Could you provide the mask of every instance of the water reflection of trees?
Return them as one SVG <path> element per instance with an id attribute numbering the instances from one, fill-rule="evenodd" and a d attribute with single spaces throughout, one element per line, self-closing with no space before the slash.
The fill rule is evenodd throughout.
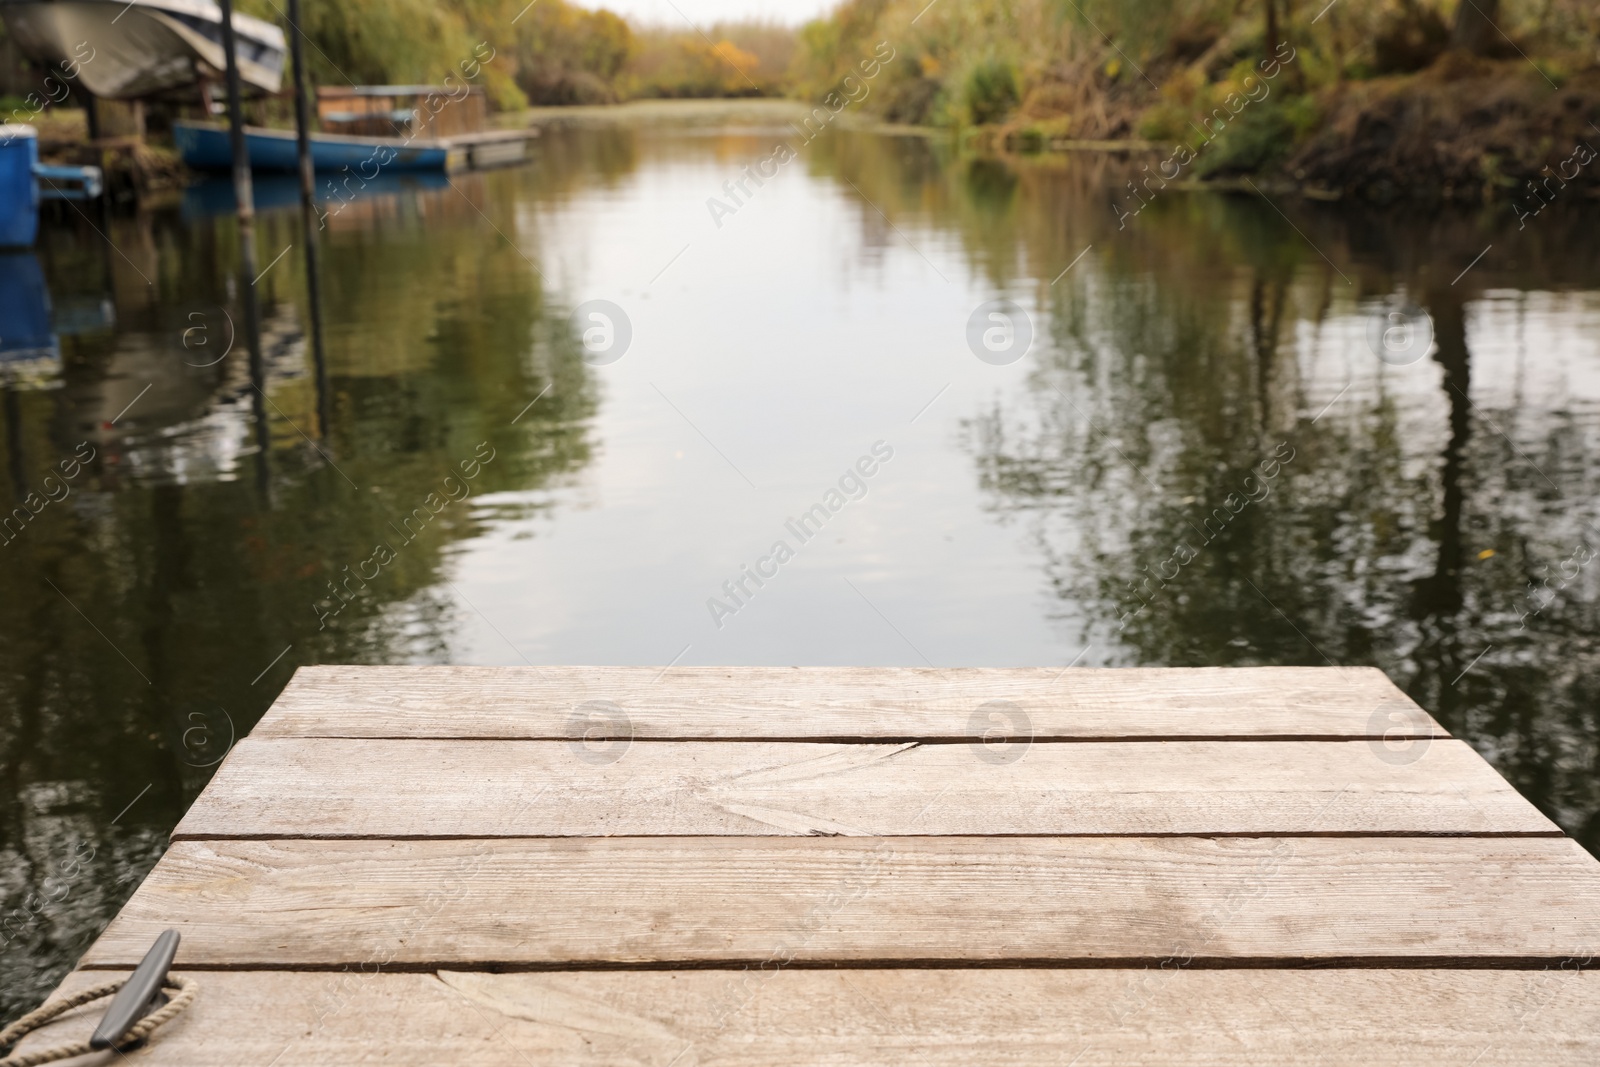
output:
<path id="1" fill-rule="evenodd" d="M 271 433 L 264 491 L 243 453 L 254 446 L 242 352 L 211 368 L 179 342 L 194 309 L 230 308 L 237 323 L 231 220 L 182 223 L 173 211 L 118 221 L 113 237 L 132 258 L 107 262 L 87 232 L 51 231 L 41 252 L 54 288 L 103 291 L 117 303 L 116 327 L 62 339 L 63 369 L 51 388 L 6 391 L 5 498 L 17 503 L 85 439 L 98 453 L 68 499 L 45 508 L 0 555 L 0 915 L 43 899 L 39 916 L 0 934 L 0 1020 L 34 1005 L 94 938 L 160 854 L 166 836 L 234 735 L 244 735 L 266 709 L 297 663 L 421 660 L 443 656 L 459 606 L 441 589 L 453 547 L 475 536 L 498 514 L 475 500 L 448 507 L 324 629 L 312 605 L 329 598 L 328 582 L 372 555 L 375 543 L 400 543 L 393 528 L 486 440 L 498 453 L 473 484 L 474 497 L 540 488 L 587 464 L 594 392 L 560 308 L 549 307 L 538 276 L 515 240 L 518 204 L 567 189 L 593 161 L 575 154 L 567 174 L 512 172 L 457 179 L 457 187 L 413 194 L 407 203 L 359 202 L 331 222 L 323 259 L 333 425 L 316 446 L 316 382 L 299 332 L 302 259 L 287 255 L 261 283 L 266 322 L 281 324 L 265 383 Z M 296 215 L 263 215 L 259 245 L 270 254 L 299 238 Z M 115 416 L 148 381 L 155 385 L 122 419 Z M 75 853 L 94 857 L 64 874 Z"/>
<path id="2" fill-rule="evenodd" d="M 813 165 L 848 178 L 904 230 L 956 236 L 973 270 L 998 290 L 1032 292 L 1048 327 L 1022 402 L 997 402 L 969 425 L 978 476 L 998 512 L 1030 523 L 1063 619 L 1082 628 L 1103 662 L 1158 665 L 1375 664 L 1452 729 L 1474 743 L 1520 790 L 1593 850 L 1600 850 L 1600 714 L 1592 698 L 1600 683 L 1595 563 L 1538 615 L 1530 615 L 1529 583 L 1559 576 L 1578 545 L 1600 545 L 1593 499 L 1600 424 L 1565 397 L 1526 406 L 1489 375 L 1471 345 L 1497 345 L 1492 367 L 1504 371 L 1506 336 L 1488 334 L 1489 311 L 1514 297 L 1498 290 L 1600 289 L 1600 263 L 1579 238 L 1594 222 L 1522 237 L 1493 217 L 1286 205 L 1294 223 L 1258 197 L 1161 195 L 1123 230 L 1107 204 L 1138 160 L 1039 165 L 937 160 L 939 149 L 920 142 L 838 138 Z M 1437 348 L 1416 366 L 1385 369 L 1364 343 L 1374 300 L 1403 290 L 1429 309 Z M 1197 528 L 1282 440 L 1297 451 L 1265 502 L 1244 507 L 1210 543 Z M 1132 588 L 1186 541 L 1199 552 L 1141 613 Z M 1517 251 L 1452 285 L 1458 272 L 1491 241 Z M 1049 281 L 1089 243 L 1096 253 L 1054 286 Z"/>

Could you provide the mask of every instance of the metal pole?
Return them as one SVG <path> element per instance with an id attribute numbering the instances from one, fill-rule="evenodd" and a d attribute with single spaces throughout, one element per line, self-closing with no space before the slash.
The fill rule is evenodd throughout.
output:
<path id="1" fill-rule="evenodd" d="M 323 339 L 320 293 L 320 273 L 319 254 L 313 220 L 316 215 L 314 196 L 314 169 L 310 147 L 310 90 L 304 55 L 300 0 L 288 0 L 289 35 L 295 83 L 297 136 L 302 206 L 302 236 L 305 252 L 312 354 L 316 378 L 319 436 L 326 439 L 330 431 L 330 396 Z"/>
<path id="2" fill-rule="evenodd" d="M 314 170 L 310 150 L 309 128 L 310 122 L 310 105 L 302 35 L 300 31 L 301 11 L 300 0 L 288 0 L 289 37 L 291 46 L 291 60 L 294 70 L 298 156 L 300 172 L 302 204 L 308 211 L 313 209 Z"/>
<path id="3" fill-rule="evenodd" d="M 267 464 L 270 450 L 270 431 L 265 410 L 265 373 L 261 354 L 259 309 L 255 289 L 257 276 L 251 172 L 243 122 L 242 99 L 233 18 L 233 0 L 220 0 L 227 98 L 233 161 L 233 173 L 240 244 L 240 293 L 243 305 L 246 340 L 249 352 L 251 382 L 256 395 L 253 402 L 256 425 L 258 453 L 256 462 L 258 486 L 264 495 L 270 495 L 270 482 Z"/>
<path id="4" fill-rule="evenodd" d="M 253 267 L 254 243 L 253 225 L 254 215 L 251 173 L 243 122 L 240 80 L 237 59 L 232 0 L 219 0 L 222 18 L 221 28 L 225 58 L 226 87 L 233 161 L 233 176 L 242 243 L 247 249 Z"/>

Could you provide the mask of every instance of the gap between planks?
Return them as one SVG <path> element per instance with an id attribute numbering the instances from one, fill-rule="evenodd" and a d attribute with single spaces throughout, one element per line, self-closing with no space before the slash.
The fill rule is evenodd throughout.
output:
<path id="1" fill-rule="evenodd" d="M 512 959 L 452 958 L 382 964 L 381 974 L 432 974 L 446 969 L 501 974 L 682 973 L 760 970 L 805 971 L 909 970 L 1006 971 L 1143 971 L 1152 968 L 1217 971 L 1242 970 L 1306 971 L 1432 970 L 1473 971 L 1600 971 L 1600 960 L 1587 955 L 1588 949 L 1581 947 L 1571 952 L 1521 956 L 1352 956 L 1348 957 L 1194 956 L 1184 962 L 1176 955 L 1154 955 L 1089 959 L 1072 956 L 975 960 L 953 957 L 855 959 L 836 961 L 797 959 L 779 963 L 770 956 L 733 957 L 707 960 L 690 958 L 653 961 L 586 961 L 535 963 Z M 335 961 L 280 963 L 264 960 L 217 963 L 182 961 L 182 970 L 197 973 L 343 973 L 374 965 L 370 958 Z M 80 962 L 80 972 L 126 971 L 128 964 Z"/>
<path id="2" fill-rule="evenodd" d="M 918 961 L 886 956 L 883 960 L 793 960 L 782 964 L 768 956 L 726 960 L 582 961 L 575 963 L 528 963 L 522 960 L 426 960 L 382 965 L 381 974 L 436 974 L 440 971 L 482 971 L 486 974 L 691 974 L 706 971 L 916 971 L 1146 971 L 1151 968 L 1196 971 L 1458 971 L 1600 971 L 1600 961 L 1583 954 L 1588 950 L 1523 957 L 1319 957 L 1190 957 L 1186 964 L 1178 957 L 1108 957 L 1101 961 L 1070 957 L 1017 958 L 1013 960 L 960 960 L 948 957 L 930 957 Z M 237 974 L 253 971 L 264 974 L 343 974 L 373 966 L 373 961 L 351 959 L 333 963 L 273 963 L 269 960 L 248 960 L 237 963 L 182 963 L 182 969 L 197 974 Z M 127 970 L 126 963 L 90 963 L 77 965 L 85 974 Z"/>
<path id="3" fill-rule="evenodd" d="M 531 734 L 437 736 L 420 734 L 312 733 L 252 732 L 249 736 L 270 740 L 282 739 L 387 741 L 580 743 L 584 741 L 625 741 L 632 744 L 711 743 L 719 744 L 818 743 L 849 745 L 969 745 L 983 741 L 972 734 L 919 735 L 857 735 L 818 734 L 729 736 L 707 735 L 654 735 L 608 734 L 603 732 Z M 1024 738 L 1028 744 L 1057 744 L 1210 742 L 1244 744 L 1260 742 L 1342 743 L 1393 740 L 1450 740 L 1453 735 L 1420 727 L 1413 729 L 1396 727 L 1383 733 L 1273 734 L 1217 734 L 1213 733 L 1159 734 L 1068 734 L 1056 735 L 1034 734 Z"/>
<path id="4" fill-rule="evenodd" d="M 1369 831 L 1238 831 L 1134 832 L 1124 831 L 1086 832 L 985 833 L 981 836 L 998 840 L 1090 840 L 1137 837 L 1143 839 L 1350 839 L 1354 840 L 1419 839 L 1475 840 L 1520 839 L 1549 840 L 1567 837 L 1559 828 L 1551 831 L 1437 831 L 1403 830 L 1385 832 Z M 465 841 L 566 841 L 578 837 L 601 836 L 608 840 L 628 840 L 644 842 L 681 835 L 628 833 L 589 835 L 520 833 L 423 834 L 367 833 L 258 833 L 194 832 L 171 835 L 171 842 L 217 842 L 240 841 L 267 842 L 307 841 L 396 842 Z M 855 835 L 815 831 L 790 835 L 798 839 L 854 838 L 885 839 L 885 835 Z M 696 838 L 750 840 L 756 835 L 732 833 L 701 833 Z"/>

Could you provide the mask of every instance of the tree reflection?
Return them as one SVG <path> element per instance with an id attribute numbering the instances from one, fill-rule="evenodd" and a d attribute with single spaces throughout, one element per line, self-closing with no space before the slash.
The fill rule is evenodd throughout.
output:
<path id="1" fill-rule="evenodd" d="M 0 977 L 0 1019 L 13 1018 L 40 1000 L 104 926 L 160 854 L 166 836 L 234 739 L 248 732 L 298 665 L 443 659 L 462 609 L 445 587 L 452 550 L 517 504 L 482 505 L 481 497 L 543 487 L 589 463 L 594 387 L 560 307 L 552 306 L 524 252 L 491 227 L 515 236 L 519 201 L 562 196 L 589 172 L 612 177 L 629 162 L 609 136 L 558 152 L 526 187 L 517 172 L 457 177 L 455 185 L 358 200 L 330 220 L 324 249 L 330 428 L 314 445 L 319 399 L 302 328 L 303 258 L 288 254 L 262 278 L 261 392 L 255 395 L 243 346 L 217 360 L 238 307 L 231 220 L 182 218 L 176 209 L 120 220 L 111 237 L 126 255 L 103 288 L 94 234 L 66 223 L 48 232 L 40 252 L 58 307 L 76 297 L 106 301 L 117 313 L 103 328 L 63 334 L 57 376 L 3 388 L 5 499 L 23 501 L 81 443 L 95 455 L 66 498 L 45 507 L 0 549 Z M 444 509 L 326 625 L 316 613 L 332 582 L 396 536 L 393 529 L 486 441 L 492 450 L 466 501 Z M 301 236 L 293 211 L 259 218 L 266 259 Z M 185 331 L 202 324 L 215 332 L 208 351 L 185 348 Z M 259 450 L 249 408 L 258 394 L 270 433 Z M 257 460 L 270 481 L 265 496 L 254 487 Z"/>
<path id="2" fill-rule="evenodd" d="M 1536 272 L 1451 280 L 1496 235 L 1472 216 L 1369 217 L 1352 210 L 1301 211 L 1292 225 L 1259 197 L 1158 197 L 1129 230 L 1064 205 L 1054 189 L 1081 179 L 1023 169 L 1007 222 L 1036 278 L 1050 344 L 1037 353 L 1025 403 L 997 403 L 969 424 L 978 476 L 997 510 L 1029 522 L 1074 649 L 1094 641 L 1101 662 L 1148 665 L 1365 664 L 1378 665 L 1447 726 L 1479 748 L 1521 791 L 1592 850 L 1600 850 L 1600 717 L 1589 697 L 1600 679 L 1593 567 L 1580 571 L 1581 545 L 1600 545 L 1592 512 L 1597 425 L 1558 397 L 1534 406 L 1505 397 L 1522 373 L 1510 364 L 1503 285 L 1538 291 L 1597 284 L 1591 253 L 1575 246 L 1567 258 L 1542 234 Z M 1433 319 L 1432 359 L 1387 368 L 1364 342 L 1379 297 L 1415 292 Z M 1296 452 L 1263 501 L 1242 507 L 1218 534 L 1206 521 L 1282 441 Z M 974 268 L 991 271 L 994 214 L 978 195 L 946 217 L 968 243 Z M 1097 254 L 1053 287 L 1051 268 L 1093 240 Z M 1473 375 L 1474 344 L 1491 346 L 1496 374 Z M 1579 320 L 1551 303 L 1549 329 L 1572 331 Z M 1176 545 L 1195 549 L 1173 576 Z M 896 185 L 880 180 L 875 191 L 892 200 Z M 1548 574 L 1551 592 L 1529 591 Z"/>

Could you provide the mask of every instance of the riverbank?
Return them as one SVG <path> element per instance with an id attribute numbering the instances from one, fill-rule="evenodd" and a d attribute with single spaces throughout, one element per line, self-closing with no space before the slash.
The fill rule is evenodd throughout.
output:
<path id="1" fill-rule="evenodd" d="M 1534 212 L 1557 196 L 1600 199 L 1600 165 L 1587 162 L 1600 147 L 1600 70 L 1582 73 L 1553 88 L 1532 64 L 1450 55 L 1418 74 L 1339 84 L 1315 94 L 1270 96 L 1232 112 L 1223 103 L 1177 124 L 1191 135 L 1167 140 L 1134 135 L 1151 117 L 1134 109 L 1117 127 L 1123 136 L 1074 137 L 1061 132 L 1084 127 L 1074 116 L 1026 111 L 1004 122 L 956 130 L 929 125 L 887 122 L 871 112 L 846 109 L 834 121 L 842 129 L 953 139 L 967 154 L 1006 157 L 1034 157 L 1090 152 L 1151 159 L 1152 187 L 1248 189 L 1250 183 L 1316 200 L 1353 200 L 1381 204 L 1410 199 L 1469 202 L 1510 200 Z M 801 128 L 819 104 L 780 99 L 634 101 L 626 104 L 535 108 L 500 117 L 503 124 L 558 127 L 618 124 L 751 130 Z"/>
<path id="2" fill-rule="evenodd" d="M 972 150 L 1021 155 L 1091 150 L 1160 154 L 1156 186 L 1244 188 L 1251 182 L 1321 200 L 1353 199 L 1381 204 L 1402 200 L 1513 201 L 1534 212 L 1559 195 L 1600 199 L 1600 165 L 1591 165 L 1600 146 L 1600 69 L 1582 72 L 1558 85 L 1533 64 L 1519 60 L 1487 60 L 1451 53 L 1416 74 L 1340 83 L 1314 93 L 1231 97 L 1208 109 L 1196 107 L 1187 116 L 1163 103 L 1129 111 L 1117 126 L 1126 131 L 1176 123 L 1187 135 L 1165 143 L 1135 136 L 1086 140 L 1051 135 L 1060 128 L 1071 128 L 1075 115 L 1022 113 L 1005 122 L 965 130 L 962 141 Z"/>
<path id="3" fill-rule="evenodd" d="M 1319 97 L 1320 126 L 1299 142 L 1277 172 L 1306 186 L 1384 202 L 1402 197 L 1527 202 L 1531 210 L 1559 195 L 1600 197 L 1600 166 L 1594 163 L 1600 140 L 1600 69 L 1587 70 L 1558 85 L 1532 63 L 1516 60 L 1482 60 L 1451 53 L 1420 74 L 1336 86 Z"/>
<path id="4" fill-rule="evenodd" d="M 973 0 L 967 5 L 928 5 L 917 0 L 851 0 L 801 34 L 806 48 L 794 72 L 795 93 L 818 101 L 838 92 L 888 121 L 926 124 L 954 131 L 967 151 L 1022 155 L 1079 149 L 1163 152 L 1149 167 L 1150 189 L 1197 182 L 1222 187 L 1248 179 L 1322 198 L 1384 203 L 1402 199 L 1474 201 L 1591 194 L 1599 185 L 1585 160 L 1600 143 L 1600 31 L 1592 4 L 1511 0 L 1351 0 L 1299 10 L 1286 3 L 1224 4 L 1217 0 L 1172 0 L 1157 16 L 1143 6 L 1082 1 L 1067 11 L 1045 0 Z M 869 87 L 856 74 L 868 55 L 887 58 Z M 1529 189 L 1528 182 L 1550 182 L 1551 193 Z"/>
<path id="5" fill-rule="evenodd" d="M 1556 87 L 1533 63 L 1450 55 L 1415 74 L 1341 83 L 1314 93 L 1268 92 L 1258 100 L 1223 95 L 1214 107 L 1130 106 L 1114 115 L 1103 100 L 1063 110 L 1030 100 L 1004 121 L 956 129 L 928 124 L 894 122 L 866 108 L 847 107 L 835 115 L 822 103 L 776 98 L 639 100 L 625 103 L 534 107 L 498 113 L 491 121 L 502 128 L 628 126 L 782 133 L 805 129 L 823 107 L 831 128 L 947 139 L 965 154 L 1017 159 L 1104 152 L 1145 162 L 1147 188 L 1249 190 L 1252 183 L 1269 191 L 1323 201 L 1346 200 L 1382 204 L 1405 200 L 1512 203 L 1521 215 L 1559 199 L 1600 199 L 1600 68 L 1572 76 Z M 53 108 L 35 117 L 45 157 L 62 163 L 104 162 L 113 190 L 137 190 L 136 196 L 183 185 L 189 175 L 167 144 L 123 138 L 89 145 L 82 111 Z M 1190 135 L 1161 138 L 1138 134 L 1186 129 Z"/>
<path id="6" fill-rule="evenodd" d="M 812 119 L 812 128 L 819 126 L 815 112 L 822 104 L 788 98 L 711 98 L 703 99 L 646 99 L 614 104 L 535 107 L 497 117 L 498 125 L 534 125 L 553 128 L 625 124 L 643 127 L 658 127 L 745 130 L 756 128 L 804 129 L 807 119 Z M 931 126 L 887 122 L 875 114 L 847 108 L 835 114 L 830 110 L 827 126 L 862 131 L 932 137 L 949 137 L 952 132 Z"/>

